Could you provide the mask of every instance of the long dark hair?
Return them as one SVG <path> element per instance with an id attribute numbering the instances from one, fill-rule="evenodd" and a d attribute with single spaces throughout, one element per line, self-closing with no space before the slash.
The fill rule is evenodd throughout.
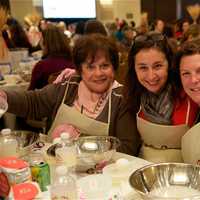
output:
<path id="1" fill-rule="evenodd" d="M 164 53 L 168 62 L 168 78 L 167 82 L 172 83 L 174 79 L 174 75 L 172 63 L 173 58 L 173 54 L 172 49 L 171 49 L 165 36 L 159 33 L 153 32 L 148 32 L 150 33 L 138 35 L 135 39 L 134 38 L 133 44 L 128 56 L 128 70 L 125 83 L 124 86 L 124 96 L 128 104 L 128 106 L 129 110 L 133 113 L 138 112 L 140 106 L 140 102 L 141 94 L 146 90 L 140 83 L 137 77 L 135 69 L 135 57 L 137 53 L 143 49 L 147 49 L 154 48 Z M 175 84 L 172 84 L 172 85 L 175 91 L 177 89 L 176 88 Z"/>
<path id="2" fill-rule="evenodd" d="M 59 28 L 54 25 L 48 25 L 47 29 L 43 30 L 42 32 L 44 49 L 43 52 L 43 57 L 52 56 L 60 56 L 68 58 L 66 59 L 71 59 L 71 50 L 69 44 L 69 42 L 67 38 L 64 34 Z"/>

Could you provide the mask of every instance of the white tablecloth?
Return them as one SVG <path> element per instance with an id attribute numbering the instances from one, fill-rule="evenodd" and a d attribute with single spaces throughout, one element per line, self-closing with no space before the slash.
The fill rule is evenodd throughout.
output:
<path id="1" fill-rule="evenodd" d="M 29 83 L 27 82 L 20 82 L 22 83 L 10 84 L 12 83 L 7 83 L 3 85 L 0 85 L 0 89 L 7 90 L 7 89 L 12 90 L 22 90 L 23 91 L 28 89 Z"/>
<path id="2" fill-rule="evenodd" d="M 8 75 L 4 75 L 4 80 L 0 81 L 0 89 L 9 89 L 22 90 L 26 90 L 28 87 L 29 83 L 24 81 L 21 77 L 21 75 L 19 74 L 6 74 Z"/>
<path id="3" fill-rule="evenodd" d="M 141 199 L 139 195 L 133 190 L 129 184 L 128 180 L 127 182 L 122 182 L 121 186 L 119 187 L 113 186 L 112 190 L 110 192 L 110 198 L 112 198 L 112 200 L 116 199 L 117 200 L 121 200 L 121 198 L 114 198 L 115 195 L 121 196 L 123 200 L 139 200 Z M 124 158 L 132 162 L 133 164 L 133 171 L 134 171 L 146 165 L 151 164 L 151 163 L 147 161 L 136 157 L 130 156 L 126 154 L 116 152 L 113 158 L 114 162 L 120 158 Z M 46 192 L 43 192 L 40 199 L 43 200 L 51 200 L 49 191 Z"/>

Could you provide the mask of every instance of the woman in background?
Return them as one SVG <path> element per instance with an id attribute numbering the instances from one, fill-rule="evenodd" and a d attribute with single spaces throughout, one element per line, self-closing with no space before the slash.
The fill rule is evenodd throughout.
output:
<path id="1" fill-rule="evenodd" d="M 60 73 L 63 69 L 68 68 L 74 68 L 74 65 L 72 61 L 71 54 L 71 50 L 64 34 L 56 26 L 52 25 L 48 25 L 46 29 L 42 31 L 42 39 L 41 43 L 43 52 L 43 56 L 42 60 L 37 63 L 34 67 L 32 73 L 31 81 L 30 83 L 29 90 L 39 89 L 43 87 L 48 84 L 49 77 L 56 74 Z"/>
<path id="2" fill-rule="evenodd" d="M 197 106 L 186 95 L 181 88 L 181 86 L 176 83 L 176 79 L 173 75 L 172 66 L 173 53 L 165 37 L 161 33 L 149 32 L 151 33 L 136 36 L 133 42 L 132 48 L 129 54 L 129 68 L 125 85 L 125 90 L 124 94 L 127 101 L 130 112 L 134 115 L 137 111 L 137 127 L 143 141 L 143 145 L 141 149 L 140 156 L 145 159 L 154 162 L 182 162 L 181 151 L 180 152 L 181 144 L 181 138 L 194 122 L 197 110 Z"/>

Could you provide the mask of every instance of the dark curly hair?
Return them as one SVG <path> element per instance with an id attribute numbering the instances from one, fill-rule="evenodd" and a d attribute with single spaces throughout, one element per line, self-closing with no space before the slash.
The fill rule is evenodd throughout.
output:
<path id="1" fill-rule="evenodd" d="M 118 50 L 115 42 L 107 37 L 102 35 L 103 34 L 88 34 L 90 35 L 85 35 L 81 37 L 81 38 L 77 40 L 73 49 L 73 58 L 76 68 L 76 69 L 81 75 L 81 71 L 82 63 L 84 63 L 88 57 L 92 58 L 92 62 L 94 61 L 96 54 L 99 51 L 103 51 L 107 57 L 111 62 L 115 71 L 116 71 L 119 65 L 119 59 Z"/>

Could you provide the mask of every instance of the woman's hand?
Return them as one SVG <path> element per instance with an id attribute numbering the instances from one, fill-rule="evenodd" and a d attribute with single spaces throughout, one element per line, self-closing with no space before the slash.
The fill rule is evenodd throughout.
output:
<path id="1" fill-rule="evenodd" d="M 75 74 L 76 72 L 76 70 L 69 68 L 67 68 L 63 70 L 53 83 L 56 84 L 63 82 L 64 80 L 70 77 L 70 76 Z"/>
<path id="2" fill-rule="evenodd" d="M 70 134 L 70 138 L 76 139 L 78 138 L 80 134 L 79 130 L 70 124 L 64 123 L 66 124 L 61 124 L 56 127 L 53 131 L 52 134 L 52 138 L 54 139 L 61 136 L 59 135 L 64 132 L 66 132 Z"/>

